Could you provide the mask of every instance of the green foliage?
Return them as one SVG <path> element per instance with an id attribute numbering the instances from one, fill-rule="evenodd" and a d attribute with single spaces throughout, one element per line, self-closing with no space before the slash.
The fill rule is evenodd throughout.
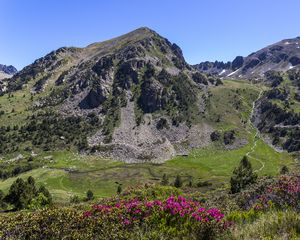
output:
<path id="1" fill-rule="evenodd" d="M 29 206 L 28 204 L 28 209 L 34 210 L 41 209 L 45 207 L 49 206 L 49 200 L 46 196 L 45 197 L 43 193 L 39 192 L 36 197 L 35 197 L 31 200 Z"/>
<path id="2" fill-rule="evenodd" d="M 31 190 L 31 185 L 30 187 L 27 181 L 26 183 L 23 179 L 19 178 L 10 186 L 9 193 L 6 197 L 6 202 L 7 202 L 15 206 L 15 208 L 19 210 L 25 208 L 27 208 L 30 202 L 34 196 L 34 194 Z"/>
<path id="3" fill-rule="evenodd" d="M 88 190 L 86 194 L 86 200 L 89 201 L 93 199 L 94 197 L 94 193 L 90 190 Z"/>
<path id="4" fill-rule="evenodd" d="M 170 183 L 169 182 L 168 178 L 166 174 L 164 174 L 162 178 L 161 185 L 166 186 Z"/>
<path id="5" fill-rule="evenodd" d="M 228 221 L 232 221 L 236 223 L 251 223 L 255 221 L 257 219 L 262 215 L 262 213 L 258 211 L 253 210 L 255 209 L 251 209 L 248 211 L 234 211 L 229 214 L 226 218 Z"/>
<path id="6" fill-rule="evenodd" d="M 111 142 L 114 129 L 119 123 L 120 119 L 120 106 L 121 108 L 120 96 L 123 96 L 121 95 L 118 96 L 111 96 L 108 98 L 104 104 L 103 108 L 106 115 L 103 123 L 103 127 L 102 131 L 105 136 L 105 137 L 104 141 L 107 143 Z"/>
<path id="7" fill-rule="evenodd" d="M 118 184 L 117 190 L 117 194 L 121 194 L 122 192 L 122 185 L 120 184 Z"/>
<path id="8" fill-rule="evenodd" d="M 122 192 L 122 197 L 126 198 L 137 198 L 142 200 L 145 199 L 152 200 L 156 199 L 160 200 L 165 199 L 169 196 L 178 196 L 182 194 L 181 190 L 177 188 L 169 186 L 153 185 L 147 185 L 143 187 L 130 187 Z"/>
<path id="9" fill-rule="evenodd" d="M 41 186 L 38 191 L 38 193 L 44 194 L 42 195 L 46 197 L 47 201 L 45 201 L 45 204 L 48 205 L 52 204 L 52 197 L 50 193 L 46 187 L 45 186 Z"/>
<path id="10" fill-rule="evenodd" d="M 80 203 L 80 200 L 79 196 L 75 195 L 73 196 L 71 196 L 70 199 L 70 203 L 75 204 L 76 204 Z"/>
<path id="11" fill-rule="evenodd" d="M 0 192 L 0 209 L 5 209 L 7 204 L 5 203 L 4 199 L 5 195 L 3 191 L 1 189 Z"/>
<path id="12" fill-rule="evenodd" d="M 280 174 L 283 175 L 289 173 L 289 170 L 287 166 L 286 165 L 282 166 L 282 168 L 280 170 Z"/>
<path id="13" fill-rule="evenodd" d="M 251 164 L 246 156 L 244 156 L 241 161 L 239 167 L 234 169 L 233 174 L 230 180 L 231 188 L 231 193 L 237 193 L 239 192 L 248 185 L 253 183 L 256 181 L 257 177 L 257 175 L 253 172 Z"/>
<path id="14" fill-rule="evenodd" d="M 174 186 L 177 188 L 178 188 L 182 187 L 183 183 L 180 175 L 177 175 L 174 182 Z"/>
<path id="15" fill-rule="evenodd" d="M 69 117 L 63 117 L 59 114 L 49 111 L 40 111 L 28 118 L 25 125 L 16 130 L 9 128 L 0 127 L 1 138 L 0 136 L 0 153 L 3 152 L 7 153 L 16 151 L 18 146 L 23 143 L 29 143 L 45 151 L 57 149 L 62 149 L 69 148 L 75 145 L 79 150 L 87 148 L 87 135 L 94 131 L 100 127 L 100 122 L 95 122 L 94 116 L 80 117 L 73 116 Z M 27 163 L 21 170 L 16 169 L 15 171 L 24 172 L 34 168 L 31 163 Z M 17 146 L 13 148 L 12 146 Z"/>
<path id="16" fill-rule="evenodd" d="M 41 166 L 43 164 L 39 161 L 34 161 L 34 162 L 29 158 L 30 159 L 23 158 L 25 159 L 20 159 L 16 161 L 10 162 L 4 162 L 0 163 L 0 179 L 4 179 L 3 180 L 7 179 L 11 177 L 17 176 L 21 174 L 33 170 L 31 169 L 35 169 Z"/>
<path id="17" fill-rule="evenodd" d="M 278 211 L 272 212 L 272 211 L 267 213 L 259 215 L 257 219 L 246 224 L 243 223 L 239 224 L 233 229 L 232 234 L 233 239 L 241 240 L 248 239 L 295 239 L 299 239 L 300 233 L 300 215 L 296 212 L 286 211 L 280 212 L 282 211 L 276 212 Z"/>
<path id="18" fill-rule="evenodd" d="M 22 180 L 24 179 L 18 178 L 11 186 L 8 195 L 5 196 L 4 201 L 13 205 L 18 210 L 26 208 L 29 208 L 32 201 L 33 201 L 33 205 L 30 207 L 38 207 L 38 204 L 44 204 L 41 206 L 45 206 L 48 205 L 52 203 L 52 199 L 51 195 L 47 189 L 43 186 L 40 187 L 38 191 L 37 191 L 34 178 L 30 176 L 31 177 L 28 177 L 27 181 Z"/>

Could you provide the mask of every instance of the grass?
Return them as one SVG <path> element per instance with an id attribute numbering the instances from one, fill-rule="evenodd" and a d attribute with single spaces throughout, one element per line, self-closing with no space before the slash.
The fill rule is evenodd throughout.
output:
<path id="1" fill-rule="evenodd" d="M 160 165 L 148 164 L 127 164 L 94 156 L 79 155 L 68 151 L 50 153 L 45 155 L 52 156 L 52 161 L 42 168 L 36 169 L 19 176 L 25 178 L 29 176 L 36 178 L 38 184 L 44 184 L 52 193 L 56 201 L 67 201 L 73 195 L 77 195 L 83 197 L 88 189 L 91 189 L 97 197 L 105 197 L 110 196 L 116 193 L 117 186 L 116 182 L 122 183 L 124 187 L 129 186 L 139 186 L 141 183 L 152 182 L 160 183 L 163 174 L 167 174 L 171 183 L 179 173 L 186 182 L 191 176 L 195 184 L 199 181 L 209 181 L 217 187 L 222 183 L 228 184 L 232 171 L 238 164 L 240 160 L 251 148 L 253 142 L 241 148 L 234 150 L 229 150 L 219 149 L 214 146 L 210 146 L 204 149 L 196 149 L 192 151 L 188 157 L 179 156 Z M 276 175 L 282 165 L 286 165 L 292 168 L 293 164 L 293 158 L 286 153 L 277 153 L 260 139 L 255 151 L 251 156 L 259 159 L 265 163 L 265 167 L 257 174 L 262 175 Z M 0 189 L 7 191 L 11 183 L 17 178 L 11 178 L 4 181 L 0 182 Z M 250 159 L 255 170 L 261 168 L 261 164 L 253 159 Z"/>
<path id="2" fill-rule="evenodd" d="M 221 131 L 236 129 L 239 138 L 246 139 L 249 143 L 240 148 L 232 150 L 227 150 L 219 143 L 210 145 L 203 149 L 193 149 L 187 157 L 178 156 L 162 164 L 127 164 L 94 156 L 80 155 L 71 150 L 67 151 L 41 152 L 37 150 L 37 160 L 44 163 L 44 167 L 19 175 L 24 178 L 31 176 L 36 178 L 38 184 L 45 184 L 53 195 L 55 200 L 61 202 L 68 201 L 70 196 L 77 195 L 83 198 L 87 190 L 91 189 L 97 197 L 106 197 L 115 194 L 117 189 L 117 182 L 123 184 L 123 188 L 130 186 L 138 186 L 145 183 L 152 182 L 159 183 L 164 173 L 168 175 L 171 184 L 177 175 L 181 175 L 185 185 L 191 177 L 195 186 L 198 181 L 208 181 L 213 184 L 213 188 L 224 187 L 229 184 L 229 180 L 232 172 L 243 156 L 250 152 L 250 160 L 255 170 L 262 169 L 257 173 L 261 175 L 277 175 L 282 165 L 293 168 L 294 162 L 292 157 L 285 152 L 279 153 L 262 141 L 255 139 L 255 129 L 247 122 L 252 109 L 252 104 L 256 99 L 262 86 L 254 85 L 244 81 L 235 81 L 225 80 L 223 86 L 212 88 L 207 111 L 207 118 L 203 120 Z M 1 121 L 15 123 L 24 120 L 26 115 L 22 115 L 28 106 L 29 95 L 23 98 L 23 91 L 14 92 L 15 97 L 9 99 L 5 96 L 0 97 L 0 104 L 8 113 L 10 108 L 15 106 L 15 113 L 1 116 Z M 0 189 L 6 191 L 16 178 L 11 178 L 0 182 Z M 221 115 L 221 121 L 214 121 L 217 115 Z M 13 155 L 3 157 L 4 161 L 14 157 Z M 23 100 L 25 104 L 20 104 Z M 264 168 L 260 169 L 264 163 Z M 257 140 L 257 144 L 253 147 Z"/>
<path id="3" fill-rule="evenodd" d="M 239 225 L 232 231 L 233 235 L 233 239 L 295 239 L 295 240 L 300 238 L 300 217 L 298 213 L 290 211 L 283 212 L 279 212 L 273 211 L 275 212 L 269 212 L 260 216 L 257 220 L 252 223 L 248 223 Z"/>

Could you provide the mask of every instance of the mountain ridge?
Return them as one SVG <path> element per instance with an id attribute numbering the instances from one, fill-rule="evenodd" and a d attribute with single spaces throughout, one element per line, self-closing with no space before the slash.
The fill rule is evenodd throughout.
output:
<path id="1" fill-rule="evenodd" d="M 14 66 L 10 65 L 6 65 L 0 64 L 0 80 L 3 79 L 12 77 L 13 75 L 17 73 L 17 69 Z"/>
<path id="2" fill-rule="evenodd" d="M 91 44 L 84 48 L 63 47 L 51 52 L 23 69 L 12 77 L 7 83 L 7 87 L 3 93 L 13 93 L 17 91 L 24 91 L 31 94 L 32 102 L 28 107 L 36 111 L 46 111 L 51 112 L 62 121 L 66 119 L 79 118 L 90 126 L 90 130 L 82 129 L 82 140 L 76 144 L 82 149 L 129 162 L 154 161 L 161 162 L 187 151 L 190 147 L 182 148 L 181 143 L 192 141 L 189 145 L 194 147 L 205 146 L 210 140 L 211 127 L 202 121 L 205 112 L 206 104 L 204 98 L 210 88 L 223 83 L 219 79 L 199 72 L 191 67 L 185 60 L 181 49 L 175 44 L 148 28 L 143 27 L 111 40 Z M 41 122 L 52 117 L 43 114 L 39 116 Z M 195 133 L 203 135 L 203 140 L 195 139 Z M 32 124 L 38 124 L 31 120 Z"/>
<path id="3" fill-rule="evenodd" d="M 285 72 L 293 68 L 300 68 L 300 37 L 295 37 L 297 38 L 285 39 L 280 41 L 276 43 L 270 45 L 250 54 L 246 57 L 238 56 L 231 62 L 230 61 L 226 63 L 217 61 L 213 62 L 206 61 L 199 64 L 194 65 L 194 67 L 203 72 L 210 73 L 217 75 L 224 78 L 228 77 L 231 78 L 238 78 L 236 79 L 246 78 L 258 81 L 265 78 L 265 73 L 272 70 Z"/>

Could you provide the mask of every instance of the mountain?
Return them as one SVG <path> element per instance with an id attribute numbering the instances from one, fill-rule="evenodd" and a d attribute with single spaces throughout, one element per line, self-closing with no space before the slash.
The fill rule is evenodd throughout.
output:
<path id="1" fill-rule="evenodd" d="M 8 82 L 7 80 L 3 81 L 3 79 L 8 79 L 12 77 L 13 75 L 17 73 L 17 69 L 14 66 L 10 65 L 8 66 L 0 64 L 0 93 L 7 88 Z"/>
<path id="2" fill-rule="evenodd" d="M 13 66 L 11 65 L 7 66 L 7 65 L 0 64 L 0 72 L 7 73 L 5 74 L 11 75 L 15 75 L 13 74 L 17 73 L 17 69 Z"/>
<path id="3" fill-rule="evenodd" d="M 17 69 L 13 66 L 11 65 L 7 66 L 2 64 L 0 64 L 0 80 L 5 78 L 9 78 L 16 73 L 17 73 Z"/>
<path id="4" fill-rule="evenodd" d="M 256 80 L 260 79 L 265 78 L 265 73 L 271 70 L 280 71 L 284 71 L 284 72 L 293 68 L 300 68 L 300 37 L 290 39 L 286 39 L 279 42 L 266 47 L 245 57 L 239 56 L 235 58 L 232 62 L 225 63 L 216 61 L 217 62 L 203 62 L 194 66 L 197 69 L 203 72 L 210 73 L 218 75 L 222 77 L 239 78 L 246 78 Z"/>
<path id="5" fill-rule="evenodd" d="M 218 78 L 202 74 L 187 64 L 179 47 L 148 28 L 140 28 L 134 31 L 111 40 L 92 44 L 84 48 L 64 47 L 52 52 L 41 58 L 14 75 L 8 82 L 7 88 L 2 90 L 2 94 L 23 91 L 25 95 L 31 93 L 31 98 L 28 108 L 35 112 L 30 121 L 26 121 L 25 129 L 30 129 L 38 139 L 29 139 L 24 135 L 24 141 L 32 140 L 35 144 L 46 148 L 57 147 L 63 142 L 68 146 L 74 143 L 81 151 L 89 151 L 129 162 L 144 161 L 155 161 L 160 162 L 179 154 L 184 154 L 189 146 L 196 147 L 206 145 L 210 140 L 210 135 L 213 129 L 207 125 L 203 125 L 202 121 L 206 106 L 204 99 L 211 87 L 222 84 Z M 41 139 L 41 135 L 47 136 L 50 132 L 55 135 L 48 138 L 56 143 L 52 146 Z M 78 130 L 76 140 L 73 132 Z M 50 130 L 46 123 L 56 130 Z"/>

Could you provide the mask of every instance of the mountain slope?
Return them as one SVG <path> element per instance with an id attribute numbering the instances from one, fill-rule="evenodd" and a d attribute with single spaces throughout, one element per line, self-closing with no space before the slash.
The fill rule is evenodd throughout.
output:
<path id="1" fill-rule="evenodd" d="M 195 65 L 194 67 L 201 71 L 216 74 L 223 77 L 238 78 L 246 78 L 250 79 L 257 80 L 264 78 L 266 72 L 271 70 L 282 71 L 286 71 L 293 68 L 300 68 L 300 37 L 296 38 L 283 40 L 279 42 L 266 47 L 245 57 L 238 56 L 231 62 L 226 63 L 215 61 L 217 62 L 205 62 Z"/>
<path id="2" fill-rule="evenodd" d="M 159 162 L 169 159 L 177 154 L 186 154 L 190 146 L 195 147 L 205 146 L 209 143 L 212 127 L 202 121 L 206 107 L 204 97 L 210 88 L 221 83 L 219 79 L 211 76 L 207 76 L 191 68 L 186 62 L 179 47 L 148 28 L 142 28 L 105 42 L 92 44 L 84 48 L 61 48 L 39 59 L 16 74 L 8 82 L 6 92 L 11 94 L 21 91 L 31 95 L 27 108 L 36 114 L 28 113 L 30 118 L 25 119 L 23 128 L 31 132 L 32 138 L 23 132 L 19 132 L 21 140 L 25 142 L 29 141 L 38 147 L 53 148 L 71 146 L 75 145 L 82 151 L 88 151 L 128 162 L 145 161 Z M 48 140 L 43 140 L 46 135 Z"/>
<path id="3" fill-rule="evenodd" d="M 268 77 L 273 83 L 271 88 L 267 91 L 265 91 L 261 99 L 257 103 L 256 110 L 253 119 L 254 123 L 268 142 L 274 146 L 279 150 L 286 150 L 290 152 L 300 151 L 300 146 L 299 142 L 300 136 L 300 99 L 299 95 L 300 91 L 300 70 L 296 68 L 290 70 L 285 73 L 281 72 L 273 72 L 273 75 L 269 74 Z"/>

